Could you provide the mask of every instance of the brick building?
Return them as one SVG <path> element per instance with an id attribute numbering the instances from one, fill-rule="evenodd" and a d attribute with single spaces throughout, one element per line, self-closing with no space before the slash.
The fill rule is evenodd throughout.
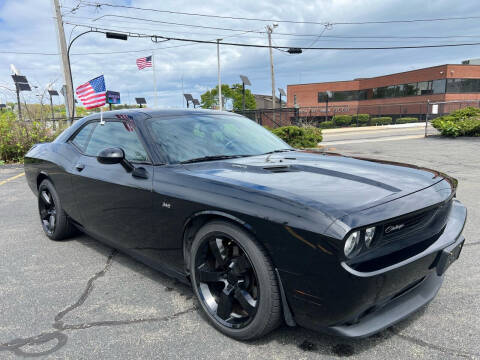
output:
<path id="1" fill-rule="evenodd" d="M 439 114 L 448 113 L 459 107 L 459 103 L 467 104 L 478 107 L 480 103 L 480 65 L 460 64 L 447 64 L 437 66 L 370 78 L 360 78 L 348 81 L 288 85 L 287 107 L 299 108 L 299 117 L 308 116 L 320 119 L 338 114 L 355 114 L 364 113 L 376 116 L 391 116 L 395 118 L 407 116 L 415 116 L 422 120 L 427 112 L 427 101 L 439 103 Z"/>

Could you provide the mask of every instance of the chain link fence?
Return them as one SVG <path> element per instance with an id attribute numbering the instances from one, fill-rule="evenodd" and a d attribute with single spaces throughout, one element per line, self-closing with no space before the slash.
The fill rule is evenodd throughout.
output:
<path id="1" fill-rule="evenodd" d="M 437 133 L 431 124 L 431 120 L 439 116 L 447 115 L 455 111 L 469 106 L 473 107 L 480 108 L 480 100 L 462 100 L 460 101 L 422 102 L 414 102 L 394 104 L 361 105 L 353 107 L 338 105 L 317 107 L 297 107 L 291 108 L 265 109 L 248 110 L 239 112 L 259 124 L 270 128 L 274 128 L 291 125 L 309 125 L 319 127 L 326 121 L 331 121 L 335 116 L 342 115 L 347 115 L 351 116 L 351 122 L 349 126 L 366 126 L 365 122 L 359 123 L 359 115 L 366 114 L 370 117 L 369 125 L 377 125 L 371 121 L 377 118 L 387 118 L 387 123 L 396 124 L 404 123 L 403 118 L 408 118 L 409 122 L 420 122 L 425 123 L 426 131 L 427 135 Z"/>

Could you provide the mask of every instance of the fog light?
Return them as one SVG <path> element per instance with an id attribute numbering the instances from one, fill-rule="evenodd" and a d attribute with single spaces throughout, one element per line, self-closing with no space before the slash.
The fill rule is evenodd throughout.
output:
<path id="1" fill-rule="evenodd" d="M 374 238 L 375 232 L 375 227 L 369 227 L 371 228 L 366 228 L 365 233 L 365 244 L 368 249 L 371 246 L 373 238 Z"/>
<path id="2" fill-rule="evenodd" d="M 360 249 L 360 233 L 361 232 L 357 231 L 351 234 L 347 239 L 345 243 L 344 252 L 346 257 L 350 258 L 357 254 Z"/>

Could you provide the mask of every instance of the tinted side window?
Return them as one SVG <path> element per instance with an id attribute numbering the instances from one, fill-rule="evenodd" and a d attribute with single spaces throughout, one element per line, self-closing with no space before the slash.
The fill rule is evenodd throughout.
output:
<path id="1" fill-rule="evenodd" d="M 90 123 L 84 126 L 75 136 L 72 140 L 72 143 L 76 145 L 80 150 L 84 152 L 93 130 L 97 124 L 97 123 L 93 122 L 95 123 Z"/>
<path id="2" fill-rule="evenodd" d="M 113 147 L 119 147 L 124 150 L 126 159 L 132 161 L 147 161 L 148 159 L 146 152 L 135 131 L 132 127 L 123 124 L 123 122 L 113 121 L 111 122 L 107 122 L 103 125 L 97 125 L 85 150 L 86 155 L 97 156 L 100 151 L 106 148 Z"/>

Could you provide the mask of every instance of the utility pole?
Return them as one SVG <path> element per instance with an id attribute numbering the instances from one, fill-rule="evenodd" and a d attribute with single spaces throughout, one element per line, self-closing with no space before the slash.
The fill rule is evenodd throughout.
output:
<path id="1" fill-rule="evenodd" d="M 18 111 L 18 120 L 21 121 L 22 121 L 21 105 L 20 98 L 20 92 L 19 85 L 16 83 L 15 82 L 16 90 L 17 101 Z"/>
<path id="2" fill-rule="evenodd" d="M 55 17 L 57 26 L 58 42 L 60 51 L 63 70 L 64 77 L 64 81 L 66 85 L 66 94 L 65 98 L 66 114 L 67 118 L 70 118 L 70 124 L 73 122 L 74 104 L 71 99 L 74 99 L 73 90 L 73 84 L 71 74 L 71 70 L 70 65 L 67 54 L 67 48 L 63 23 L 59 0 L 53 0 L 53 4 Z"/>
<path id="3" fill-rule="evenodd" d="M 218 88 L 219 88 L 218 92 L 219 106 L 219 110 L 222 111 L 223 109 L 223 104 L 221 86 L 221 80 L 220 53 L 220 49 L 219 44 L 222 39 L 217 39 L 217 54 L 218 74 Z"/>
<path id="4" fill-rule="evenodd" d="M 267 25 L 266 28 L 268 36 L 269 47 L 270 59 L 271 77 L 272 87 L 272 104 L 273 122 L 275 122 L 275 102 L 276 104 L 275 97 L 275 83 L 274 72 L 273 57 L 273 53 L 271 37 L 274 27 L 275 29 L 278 25 L 279 24 L 274 24 L 272 25 Z"/>
<path id="5" fill-rule="evenodd" d="M 52 126 L 53 130 L 56 130 L 55 118 L 54 109 L 53 103 L 52 94 L 49 94 L 50 98 L 50 103 L 52 118 Z M 42 101 L 43 103 L 43 100 Z"/>

